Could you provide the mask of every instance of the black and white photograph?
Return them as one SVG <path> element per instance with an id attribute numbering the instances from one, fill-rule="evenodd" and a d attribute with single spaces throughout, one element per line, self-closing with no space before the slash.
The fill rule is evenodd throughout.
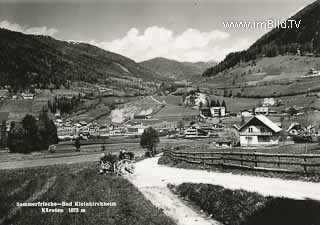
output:
<path id="1" fill-rule="evenodd" d="M 320 225 L 320 0 L 0 0 L 0 225 Z"/>

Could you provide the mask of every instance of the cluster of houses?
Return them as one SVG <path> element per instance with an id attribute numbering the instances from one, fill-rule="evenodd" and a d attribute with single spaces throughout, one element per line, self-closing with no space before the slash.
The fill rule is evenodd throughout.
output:
<path id="1" fill-rule="evenodd" d="M 283 131 L 279 124 L 273 122 L 269 118 L 261 114 L 259 114 L 252 117 L 240 127 L 236 126 L 233 126 L 234 130 L 239 136 L 239 142 L 240 146 L 245 147 L 268 146 L 275 145 L 279 144 L 280 139 L 283 133 Z M 185 131 L 185 138 L 207 138 L 212 137 L 217 138 L 213 143 L 218 147 L 231 147 L 234 142 L 218 135 L 224 130 L 225 126 L 221 123 L 215 124 L 210 126 L 203 124 L 198 124 L 198 123 L 188 127 Z"/>
<path id="2" fill-rule="evenodd" d="M 8 89 L 0 89 L 0 98 L 1 100 L 8 99 L 10 98 L 15 100 L 18 99 L 29 100 L 33 100 L 35 95 L 31 93 L 26 92 L 16 93 L 18 94 L 13 94 L 13 95 L 9 93 Z"/>
<path id="3" fill-rule="evenodd" d="M 88 123 L 85 121 L 73 122 L 70 120 L 55 119 L 54 122 L 57 128 L 57 135 L 59 140 L 73 140 L 77 138 L 85 139 L 92 138 L 102 137 L 121 136 L 141 136 L 147 126 L 142 125 L 144 124 L 128 125 L 113 125 L 115 124 L 107 125 L 101 125 L 96 122 L 92 122 Z"/>
<path id="4" fill-rule="evenodd" d="M 239 116 L 244 117 L 250 117 L 254 115 L 263 115 L 267 116 L 269 115 L 273 115 L 277 114 L 277 112 L 273 110 L 266 106 L 262 106 L 260 107 L 259 107 L 251 109 L 242 110 L 239 114 Z"/>
<path id="5" fill-rule="evenodd" d="M 306 127 L 297 122 L 292 122 L 286 131 L 289 135 L 294 136 L 306 137 L 310 137 L 313 140 L 318 140 L 320 136 L 320 128 L 313 125 L 306 126 Z"/>

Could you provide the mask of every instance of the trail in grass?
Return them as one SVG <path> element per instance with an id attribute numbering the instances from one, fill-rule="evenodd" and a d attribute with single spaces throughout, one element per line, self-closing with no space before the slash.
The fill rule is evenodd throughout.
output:
<path id="1" fill-rule="evenodd" d="M 41 189 L 41 190 L 36 191 L 33 195 L 23 202 L 29 203 L 27 202 L 33 202 L 41 198 L 52 186 L 55 182 L 57 177 L 55 176 L 51 177 L 50 177 Z M 16 207 L 11 210 L 10 211 L 8 215 L 0 219 L 0 223 L 1 225 L 4 221 L 13 217 L 17 214 L 20 209 L 21 211 L 21 207 Z"/>
<path id="2" fill-rule="evenodd" d="M 219 185 L 229 189 L 242 189 L 253 192 L 257 192 L 265 196 L 269 196 L 286 197 L 296 199 L 304 199 L 308 198 L 313 199 L 320 200 L 320 183 L 314 183 L 298 181 L 283 180 L 276 178 L 257 177 L 253 176 L 236 175 L 229 173 L 223 173 L 201 170 L 183 169 L 158 165 L 157 163 L 159 156 L 141 161 L 136 164 L 136 169 L 134 174 L 127 177 L 154 205 L 163 209 L 166 214 L 176 220 L 178 224 L 214 224 L 214 221 L 202 217 L 184 204 L 168 190 L 167 185 L 169 183 L 178 185 L 184 182 L 197 183 L 205 183 Z"/>

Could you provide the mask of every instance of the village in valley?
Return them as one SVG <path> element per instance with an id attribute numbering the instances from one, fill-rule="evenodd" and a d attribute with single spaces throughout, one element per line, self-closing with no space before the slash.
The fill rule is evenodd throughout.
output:
<path id="1" fill-rule="evenodd" d="M 271 225 L 320 225 L 320 0 L 274 1 L 260 1 L 152 0 L 91 1 L 61 0 L 16 0 L 12 3 L 0 0 L 0 225 L 24 224 L 69 225 Z M 278 26 L 268 27 L 270 21 L 277 21 Z"/>

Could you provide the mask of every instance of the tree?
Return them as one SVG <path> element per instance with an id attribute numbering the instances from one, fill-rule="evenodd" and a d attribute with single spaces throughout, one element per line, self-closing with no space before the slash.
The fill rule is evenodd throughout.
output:
<path id="1" fill-rule="evenodd" d="M 9 147 L 10 152 L 16 152 L 27 153 L 28 148 L 27 150 L 25 143 L 24 142 L 24 131 L 21 125 L 22 124 L 16 124 L 15 122 L 11 122 L 10 130 L 8 134 L 7 143 L 8 149 Z"/>
<path id="2" fill-rule="evenodd" d="M 202 100 L 199 104 L 199 109 L 202 109 L 203 108 L 203 104 Z"/>
<path id="3" fill-rule="evenodd" d="M 227 111 L 227 109 L 225 101 L 223 99 L 221 106 L 225 108 L 225 111 Z"/>
<path id="4" fill-rule="evenodd" d="M 35 117 L 31 115 L 27 114 L 23 119 L 22 121 L 22 125 L 24 132 L 23 142 L 25 143 L 25 148 L 26 152 L 31 152 L 37 150 L 39 150 L 39 146 L 38 131 L 37 123 Z"/>
<path id="5" fill-rule="evenodd" d="M 78 138 L 76 138 L 75 143 L 76 151 L 80 151 L 81 144 L 80 143 L 80 139 Z"/>
<path id="6" fill-rule="evenodd" d="M 246 121 L 245 120 L 244 116 L 241 116 L 241 123 L 240 124 L 241 126 L 244 125 Z"/>
<path id="7" fill-rule="evenodd" d="M 296 113 L 297 115 L 297 110 L 294 108 L 292 107 L 288 109 L 288 114 L 291 116 L 295 115 Z"/>
<path id="8" fill-rule="evenodd" d="M 0 130 L 1 134 L 0 133 L 1 137 L 0 136 L 1 140 L 0 141 L 1 141 L 0 144 L 2 147 L 6 147 L 7 140 L 5 139 L 7 139 L 6 128 L 6 122 L 4 119 L 1 124 Z"/>
<path id="9" fill-rule="evenodd" d="M 154 156 L 156 151 L 156 143 L 157 145 L 160 141 L 158 132 L 153 128 L 151 127 L 149 127 L 145 129 L 142 135 L 140 140 L 140 144 L 143 148 L 147 148 L 148 149 L 148 153 L 147 154 L 151 155 L 149 156 Z"/>
<path id="10" fill-rule="evenodd" d="M 42 148 L 44 148 L 44 149 L 49 147 L 49 145 L 58 143 L 57 130 L 56 126 L 55 125 L 52 120 L 49 119 L 48 114 L 48 110 L 45 108 L 43 108 L 41 112 L 39 114 L 39 137 L 41 141 L 40 141 L 42 144 Z"/>
<path id="11" fill-rule="evenodd" d="M 181 130 L 183 130 L 185 125 L 183 120 L 180 120 L 179 122 L 178 120 L 177 127 L 181 133 Z"/>

